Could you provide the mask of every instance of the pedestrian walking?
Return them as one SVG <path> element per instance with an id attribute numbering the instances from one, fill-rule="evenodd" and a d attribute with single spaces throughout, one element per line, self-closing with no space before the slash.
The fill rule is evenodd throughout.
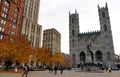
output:
<path id="1" fill-rule="evenodd" d="M 109 68 L 105 67 L 106 72 L 109 70 L 107 69 Z"/>
<path id="2" fill-rule="evenodd" d="M 111 66 L 109 65 L 108 67 L 108 71 L 111 72 Z"/>
<path id="3" fill-rule="evenodd" d="M 49 68 L 49 73 L 52 72 L 53 72 L 53 70 L 52 66 L 47 67 Z"/>
<path id="4" fill-rule="evenodd" d="M 109 66 L 108 71 L 111 72 L 111 68 Z"/>
<path id="5" fill-rule="evenodd" d="M 60 69 L 60 73 L 63 74 L 64 67 L 62 65 L 58 68 Z"/>
<path id="6" fill-rule="evenodd" d="M 54 68 L 54 73 L 56 76 L 58 68 L 56 65 Z"/>
<path id="7" fill-rule="evenodd" d="M 23 69 L 24 73 L 23 71 L 22 77 L 24 77 L 25 74 L 27 76 L 25 77 L 29 77 L 27 75 L 29 71 L 29 68 L 26 63 Z"/>
<path id="8" fill-rule="evenodd" d="M 15 72 L 18 72 L 18 66 L 16 64 L 15 68 Z"/>

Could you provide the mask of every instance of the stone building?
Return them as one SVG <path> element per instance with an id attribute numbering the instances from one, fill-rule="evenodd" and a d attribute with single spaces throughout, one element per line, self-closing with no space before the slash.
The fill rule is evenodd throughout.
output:
<path id="1" fill-rule="evenodd" d="M 21 33 L 25 35 L 31 43 L 31 46 L 35 48 L 36 47 L 41 47 L 41 38 L 42 30 L 42 26 L 38 24 L 38 20 L 39 10 L 40 0 L 25 0 L 25 4 L 23 18 L 22 30 Z"/>
<path id="2" fill-rule="evenodd" d="M 100 26 L 100 31 L 87 32 L 83 33 L 79 33 L 79 15 L 76 10 L 75 13 L 71 14 L 69 12 L 69 45 L 70 55 L 72 56 L 73 64 L 74 65 L 78 64 L 79 63 L 84 63 L 88 62 L 87 54 L 87 50 L 91 51 L 90 52 L 89 55 L 90 53 L 91 62 L 95 63 L 95 64 L 99 63 L 106 66 L 110 65 L 112 66 L 113 64 L 115 59 L 114 54 L 114 50 L 112 34 L 110 20 L 108 8 L 107 2 L 105 7 L 99 7 L 99 4 L 98 6 L 98 10 Z"/>
<path id="3" fill-rule="evenodd" d="M 52 28 L 53 29 L 47 29 L 43 31 L 43 47 L 45 47 L 50 50 L 53 52 L 51 53 L 57 52 L 61 52 L 61 35 L 56 29 Z"/>
<path id="4" fill-rule="evenodd" d="M 20 34 L 21 34 L 22 21 L 23 17 L 22 19 L 23 12 L 24 10 L 23 11 L 24 5 L 24 0 L 0 0 L 0 40 L 6 39 L 12 39 L 10 37 L 8 38 L 8 35 L 13 35 L 14 36 L 15 35 L 16 36 Z"/>

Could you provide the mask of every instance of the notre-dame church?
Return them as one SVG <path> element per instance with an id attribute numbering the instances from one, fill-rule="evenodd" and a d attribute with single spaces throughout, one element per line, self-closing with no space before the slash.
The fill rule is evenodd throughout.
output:
<path id="1" fill-rule="evenodd" d="M 78 33 L 80 32 L 79 29 L 79 15 L 76 10 L 75 13 L 71 14 L 70 12 L 69 15 L 69 49 L 71 57 L 72 55 L 73 65 L 77 65 L 79 63 L 84 63 L 88 62 L 88 59 L 91 58 L 91 62 L 95 63 L 95 64 L 99 63 L 104 65 L 106 66 L 111 65 L 111 66 L 113 65 L 115 60 L 114 53 L 114 48 L 113 43 L 112 32 L 111 27 L 109 14 L 107 2 L 105 6 L 106 7 L 99 7 L 99 4 L 98 7 L 98 11 L 100 26 L 100 30 L 98 31 L 88 32 L 82 33 Z M 89 48 L 89 56 L 91 57 L 87 58 L 88 55 L 87 52 Z"/>

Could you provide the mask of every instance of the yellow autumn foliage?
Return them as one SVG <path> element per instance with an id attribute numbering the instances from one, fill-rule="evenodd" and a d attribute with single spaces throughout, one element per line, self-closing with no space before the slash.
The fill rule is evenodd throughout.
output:
<path id="1" fill-rule="evenodd" d="M 28 62 L 29 60 L 29 56 L 32 52 L 32 50 L 30 46 L 30 42 L 26 40 L 25 41 L 25 37 L 21 35 L 22 36 L 16 37 L 14 37 L 11 42 L 11 40 L 4 40 L 0 42 L 0 57 L 2 61 L 6 61 L 8 59 L 12 61 L 13 62 L 17 62 L 15 61 L 20 62 Z"/>

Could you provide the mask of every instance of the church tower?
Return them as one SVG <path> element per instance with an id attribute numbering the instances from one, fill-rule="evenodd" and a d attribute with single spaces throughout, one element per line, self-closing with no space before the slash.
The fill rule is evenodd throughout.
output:
<path id="1" fill-rule="evenodd" d="M 73 63 L 76 63 L 75 58 L 76 60 L 76 54 L 77 56 L 76 52 L 78 51 L 77 47 L 78 49 L 78 42 L 79 28 L 79 15 L 75 9 L 75 13 L 71 14 L 70 13 L 69 11 L 69 47 L 70 49 L 69 50 L 73 60 Z"/>
<path id="2" fill-rule="evenodd" d="M 102 49 L 104 50 L 102 50 L 105 56 L 103 56 L 103 60 L 104 58 L 107 63 L 104 63 L 109 65 L 110 63 L 110 65 L 113 64 L 114 58 L 114 48 L 113 43 L 112 32 L 111 27 L 109 14 L 107 2 L 105 6 L 106 7 L 102 7 L 100 8 L 98 4 L 98 8 L 99 18 L 100 23 L 101 37 L 102 41 L 101 46 L 105 47 Z"/>

